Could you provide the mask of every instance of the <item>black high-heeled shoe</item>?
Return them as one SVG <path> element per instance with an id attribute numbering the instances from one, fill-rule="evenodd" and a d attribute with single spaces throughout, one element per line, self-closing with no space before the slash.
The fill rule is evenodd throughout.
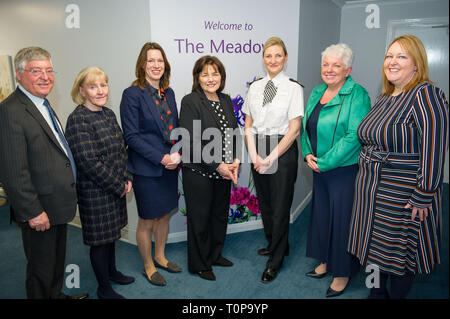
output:
<path id="1" fill-rule="evenodd" d="M 306 276 L 318 279 L 325 277 L 328 273 L 329 272 L 327 272 L 320 274 L 316 273 L 314 268 L 313 270 L 305 274 Z"/>
<path id="2" fill-rule="evenodd" d="M 351 278 L 350 277 L 345 287 L 340 291 L 335 291 L 335 290 L 331 288 L 331 286 L 327 289 L 326 296 L 328 298 L 335 297 L 341 295 L 345 290 L 348 286 Z"/>

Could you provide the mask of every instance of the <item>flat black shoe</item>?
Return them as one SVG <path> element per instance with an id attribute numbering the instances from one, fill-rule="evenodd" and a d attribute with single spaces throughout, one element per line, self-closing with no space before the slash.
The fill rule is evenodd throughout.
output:
<path id="1" fill-rule="evenodd" d="M 110 281 L 117 283 L 121 285 L 127 285 L 133 283 L 135 280 L 135 278 L 130 276 L 127 276 L 118 271 L 117 271 L 115 275 L 110 277 Z"/>
<path id="2" fill-rule="evenodd" d="M 97 293 L 98 299 L 126 299 L 125 297 L 119 294 L 113 290 L 112 289 L 108 291 L 103 291 L 99 289 L 97 289 Z"/>
<path id="3" fill-rule="evenodd" d="M 82 299 L 86 299 L 90 296 L 89 295 L 88 293 L 80 293 L 82 294 L 72 295 L 68 295 L 67 294 L 66 299 L 76 299 L 80 300 Z"/>
<path id="4" fill-rule="evenodd" d="M 267 248 L 262 248 L 257 251 L 258 255 L 265 256 L 269 256 L 270 254 L 270 250 Z M 284 256 L 289 256 L 289 250 L 288 248 L 285 252 Z"/>
<path id="5" fill-rule="evenodd" d="M 268 283 L 272 281 L 276 278 L 277 274 L 277 270 L 269 268 L 266 268 L 263 273 L 261 280 L 264 283 Z"/>
<path id="6" fill-rule="evenodd" d="M 327 272 L 320 274 L 316 273 L 314 268 L 314 270 L 311 271 L 305 274 L 306 276 L 318 279 L 325 277 L 328 273 L 329 272 Z"/>
<path id="7" fill-rule="evenodd" d="M 218 260 L 214 263 L 212 264 L 215 265 L 226 267 L 230 267 L 233 266 L 233 262 L 232 262 L 229 260 L 221 256 L 220 256 Z"/>
<path id="8" fill-rule="evenodd" d="M 270 254 L 270 250 L 267 248 L 262 248 L 257 251 L 258 255 L 264 256 L 268 256 Z"/>
<path id="9" fill-rule="evenodd" d="M 217 279 L 216 278 L 212 270 L 207 270 L 209 271 L 201 271 L 197 272 L 200 277 L 204 279 L 213 281 Z"/>
<path id="10" fill-rule="evenodd" d="M 161 268 L 171 273 L 178 273 L 182 271 L 182 268 L 175 264 L 169 261 L 168 262 L 167 267 L 165 267 L 161 265 L 155 260 L 154 261 L 154 265 L 159 268 Z"/>
<path id="11" fill-rule="evenodd" d="M 389 293 L 388 293 L 387 289 L 382 290 L 379 288 L 372 288 L 371 287 L 369 297 L 368 295 L 367 299 L 390 299 Z"/>

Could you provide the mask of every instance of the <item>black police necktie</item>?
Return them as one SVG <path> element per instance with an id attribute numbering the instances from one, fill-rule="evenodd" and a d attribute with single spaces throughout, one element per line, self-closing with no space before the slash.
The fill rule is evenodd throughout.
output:
<path id="1" fill-rule="evenodd" d="M 46 106 L 53 124 L 54 128 L 57 133 L 62 144 L 65 149 L 70 162 L 70 163 L 73 173 L 75 181 L 76 181 L 76 167 L 73 155 L 67 142 L 62 131 L 61 130 L 54 113 L 47 99 L 44 99 L 44 106 Z"/>
<path id="2" fill-rule="evenodd" d="M 276 94 L 277 90 L 272 80 L 269 80 L 266 85 L 264 91 L 264 95 L 263 106 L 266 104 L 271 103 Z"/>

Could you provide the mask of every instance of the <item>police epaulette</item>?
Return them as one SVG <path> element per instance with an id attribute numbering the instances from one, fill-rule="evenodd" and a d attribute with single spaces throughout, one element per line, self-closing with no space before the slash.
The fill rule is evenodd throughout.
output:
<path id="1" fill-rule="evenodd" d="M 259 78 L 254 80 L 248 83 L 248 87 L 250 87 L 251 84 L 264 78 L 261 77 Z"/>
<path id="2" fill-rule="evenodd" d="M 303 87 L 304 87 L 302 84 L 295 80 L 291 78 L 289 78 L 289 80 L 298 84 Z"/>

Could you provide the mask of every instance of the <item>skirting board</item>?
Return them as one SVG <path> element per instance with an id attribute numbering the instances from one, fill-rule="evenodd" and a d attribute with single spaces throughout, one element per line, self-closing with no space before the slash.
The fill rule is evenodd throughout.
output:
<path id="1" fill-rule="evenodd" d="M 234 224 L 229 224 L 227 228 L 227 234 L 254 230 L 263 228 L 262 220 L 260 219 L 247 222 Z M 306 207 L 310 201 L 312 196 L 312 191 L 307 194 L 307 195 L 301 203 L 291 212 L 290 219 L 290 223 L 294 223 Z M 127 225 L 122 231 L 122 236 L 120 240 L 132 244 L 136 245 L 136 229 L 129 229 Z M 185 241 L 187 240 L 187 231 L 182 231 L 184 232 L 169 233 L 167 243 L 173 243 Z M 79 228 L 81 224 L 77 215 L 76 217 L 70 224 Z"/>

